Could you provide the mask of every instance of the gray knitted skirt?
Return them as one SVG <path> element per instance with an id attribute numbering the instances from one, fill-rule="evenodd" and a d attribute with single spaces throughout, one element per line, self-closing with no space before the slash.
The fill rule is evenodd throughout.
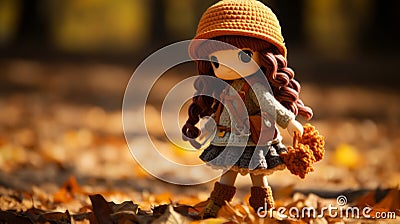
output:
<path id="1" fill-rule="evenodd" d="M 257 175 L 263 174 L 264 175 L 268 175 L 277 170 L 281 170 L 286 167 L 279 155 L 281 153 L 287 151 L 285 146 L 281 143 L 277 143 L 269 146 L 249 146 L 245 147 L 229 146 L 228 147 L 211 145 L 204 150 L 200 156 L 200 159 L 212 167 L 216 169 L 231 170 L 236 171 L 243 175 L 249 174 L 249 173 Z"/>

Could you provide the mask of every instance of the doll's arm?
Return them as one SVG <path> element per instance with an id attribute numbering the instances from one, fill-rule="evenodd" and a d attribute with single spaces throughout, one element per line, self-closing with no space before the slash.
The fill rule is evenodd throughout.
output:
<path id="1" fill-rule="evenodd" d="M 215 114 L 212 114 L 208 119 L 204 125 L 204 129 L 209 132 L 213 132 L 214 131 L 216 127 Z"/>
<path id="2" fill-rule="evenodd" d="M 299 132 L 300 136 L 303 134 L 303 126 L 299 122 L 295 120 L 295 115 L 276 100 L 273 95 L 269 92 L 265 86 L 260 83 L 255 83 L 253 86 L 253 91 L 255 92 L 250 91 L 250 95 L 251 94 L 256 94 L 261 98 L 259 104 L 257 100 L 253 100 L 254 103 L 264 111 L 272 116 L 276 115 L 276 123 L 283 128 L 287 128 L 288 133 L 293 136 L 295 132 Z M 251 98 L 256 99 L 255 95 Z"/>
<path id="3" fill-rule="evenodd" d="M 215 135 L 216 130 L 215 115 L 214 113 L 210 118 L 207 119 L 207 120 L 201 128 L 201 133 L 199 137 L 198 138 L 200 142 L 200 145 L 205 145 L 208 140 Z"/>
<path id="4" fill-rule="evenodd" d="M 288 128 L 289 124 L 289 123 L 293 123 L 297 122 L 298 123 L 295 119 L 295 115 L 276 100 L 274 97 L 263 84 L 259 83 L 255 83 L 252 88 L 254 90 L 249 93 L 254 95 L 250 96 L 252 97 L 253 101 L 257 106 L 261 108 L 262 111 L 267 112 L 270 116 L 274 116 L 276 119 L 276 123 L 283 128 Z M 256 97 L 256 94 L 259 98 L 260 96 L 259 103 Z M 289 125 L 292 126 L 292 124 Z"/>

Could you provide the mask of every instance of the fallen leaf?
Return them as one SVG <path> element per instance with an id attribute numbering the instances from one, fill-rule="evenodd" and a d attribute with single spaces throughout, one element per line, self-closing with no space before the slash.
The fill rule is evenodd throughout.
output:
<path id="1" fill-rule="evenodd" d="M 76 221 L 82 221 L 87 220 L 92 224 L 97 224 L 97 222 L 96 217 L 95 217 L 93 212 L 86 212 L 84 213 L 76 214 L 72 215 L 73 220 Z"/>
<path id="2" fill-rule="evenodd" d="M 218 217 L 221 217 L 226 218 L 231 220 L 231 219 L 235 220 L 239 222 L 243 222 L 245 217 L 245 214 L 243 214 L 238 210 L 233 207 L 228 203 L 227 203 L 223 206 L 222 206 L 218 213 Z"/>
<path id="3" fill-rule="evenodd" d="M 157 219 L 153 222 L 151 223 L 158 224 L 180 224 L 190 223 L 190 220 L 177 212 L 175 212 L 173 206 L 171 205 L 169 205 L 164 213 Z"/>
<path id="4" fill-rule="evenodd" d="M 47 222 L 52 223 L 71 223 L 71 217 L 68 211 L 68 209 L 65 213 L 59 212 L 50 212 L 42 214 L 39 217 L 36 221 L 43 223 Z"/>
<path id="5" fill-rule="evenodd" d="M 114 213 L 123 211 L 127 211 L 134 212 L 136 215 L 138 211 L 138 205 L 133 203 L 132 201 L 125 201 L 120 204 L 117 204 L 113 202 L 108 202 L 109 205 Z"/>
<path id="6" fill-rule="evenodd" d="M 30 208 L 27 210 L 26 210 L 25 214 L 29 216 L 29 217 L 33 217 L 35 220 L 37 216 L 38 217 L 43 214 L 46 213 L 44 210 L 33 207 L 31 208 Z"/>
<path id="7" fill-rule="evenodd" d="M 86 194 L 86 192 L 81 188 L 76 179 L 74 176 L 70 176 L 70 177 L 61 187 L 58 192 L 55 193 L 53 197 L 53 201 L 56 203 L 65 203 L 69 202 L 73 200 L 76 194 Z"/>
<path id="8" fill-rule="evenodd" d="M 375 197 L 375 190 L 373 190 L 369 192 L 364 196 L 359 199 L 358 200 L 356 204 L 357 207 L 363 208 L 369 206 L 374 206 L 376 204 Z"/>
<path id="9" fill-rule="evenodd" d="M 195 207 L 187 205 L 181 204 L 177 204 L 173 206 L 175 211 L 181 214 L 182 215 L 189 217 L 193 219 L 200 219 L 199 212 Z"/>
<path id="10" fill-rule="evenodd" d="M 149 217 L 148 216 L 146 221 L 144 218 L 144 216 L 138 216 L 135 212 L 129 211 L 120 211 L 122 212 L 118 212 L 111 214 L 111 219 L 112 219 L 114 223 L 121 223 L 125 224 L 134 223 L 146 223 L 152 220 L 154 218 Z"/>
<path id="11" fill-rule="evenodd" d="M 12 223 L 25 224 L 29 224 L 33 223 L 31 221 L 28 217 L 20 215 L 15 212 L 11 211 L 0 211 L 0 223 Z"/>
<path id="12" fill-rule="evenodd" d="M 400 208 L 399 191 L 397 188 L 393 188 L 395 189 L 391 189 L 384 198 L 378 203 L 373 206 L 373 210 L 371 213 L 372 216 L 375 217 L 377 211 L 378 212 L 394 212 L 399 213 Z"/>
<path id="13" fill-rule="evenodd" d="M 160 216 L 164 214 L 168 208 L 170 206 L 167 204 L 162 204 L 164 205 L 159 205 L 152 208 L 153 214 L 153 215 L 158 216 Z"/>
<path id="14" fill-rule="evenodd" d="M 90 195 L 89 197 L 91 201 L 93 209 L 94 214 L 98 223 L 99 224 L 111 224 L 113 223 L 110 215 L 113 213 L 113 212 L 109 204 L 100 194 L 95 194 L 97 195 Z"/>
<path id="15" fill-rule="evenodd" d="M 354 146 L 347 144 L 340 144 L 335 150 L 333 163 L 339 166 L 341 166 L 346 167 L 351 169 L 356 168 L 362 166 L 363 162 L 363 158 L 362 156 Z"/>

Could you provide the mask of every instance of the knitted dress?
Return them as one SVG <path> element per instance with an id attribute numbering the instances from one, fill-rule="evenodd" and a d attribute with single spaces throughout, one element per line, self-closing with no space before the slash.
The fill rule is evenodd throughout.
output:
<path id="1" fill-rule="evenodd" d="M 276 130 L 274 135 L 267 144 L 262 145 L 258 145 L 251 139 L 250 133 L 246 134 L 241 130 L 233 130 L 236 128 L 231 126 L 233 119 L 239 119 L 229 115 L 233 113 L 225 107 L 222 108 L 217 126 L 224 128 L 222 130 L 232 130 L 230 131 L 222 131 L 214 125 L 214 122 L 207 122 L 205 129 L 212 134 L 216 130 L 216 134 L 207 148 L 200 154 L 200 159 L 216 169 L 231 170 L 237 171 L 243 175 L 250 173 L 258 175 L 259 174 L 267 175 L 277 170 L 283 170 L 285 166 L 279 154 L 286 151 L 286 147 L 281 143 L 281 137 L 275 125 L 276 123 L 283 128 L 287 127 L 289 121 L 295 118 L 294 114 L 279 103 L 273 96 L 265 85 L 260 82 L 254 82 L 244 98 L 244 104 L 249 115 L 260 114 L 262 110 L 274 117 L 275 122 L 270 127 Z M 226 88 L 221 95 L 221 100 L 227 105 L 226 99 L 240 92 L 246 80 L 242 79 L 236 79 L 229 85 L 234 88 Z M 215 121 L 215 113 L 213 117 Z M 243 119 L 247 119 L 244 115 Z"/>

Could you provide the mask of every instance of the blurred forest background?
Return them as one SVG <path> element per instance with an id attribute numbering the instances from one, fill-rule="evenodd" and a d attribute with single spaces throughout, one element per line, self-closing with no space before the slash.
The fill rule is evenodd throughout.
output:
<path id="1" fill-rule="evenodd" d="M 119 192 L 114 198 L 133 199 L 142 203 L 160 203 L 172 198 L 179 201 L 181 197 L 167 193 L 160 197 L 153 197 L 151 193 L 179 192 L 183 199 L 185 195 L 200 200 L 206 199 L 211 184 L 196 187 L 197 191 L 187 188 L 169 185 L 151 178 L 134 163 L 124 140 L 121 121 L 121 108 L 124 91 L 131 75 L 139 63 L 157 49 L 178 41 L 190 39 L 194 36 L 199 18 L 204 11 L 218 0 L 58 0 L 0 0 L 0 190 L 13 189 L 32 191 L 37 195 L 43 195 L 59 202 L 72 202 L 52 195 L 69 176 L 75 176 L 88 192 L 100 191 Z M 314 109 L 315 118 L 312 122 L 327 138 L 327 157 L 306 180 L 300 180 L 286 172 L 271 176 L 271 185 L 277 188 L 290 186 L 307 191 L 318 189 L 330 197 L 346 189 L 358 190 L 399 187 L 400 183 L 400 151 L 400 97 L 399 93 L 400 31 L 400 1 L 382 0 L 262 0 L 278 15 L 287 46 L 289 64 L 296 72 L 296 76 L 303 86 L 302 99 Z M 157 108 L 162 99 L 156 94 L 158 90 L 165 95 L 165 89 L 195 72 L 194 64 L 171 71 L 170 77 L 161 81 L 160 89 L 155 88 L 156 97 L 150 99 L 149 105 L 155 109 L 146 111 L 153 118 L 148 124 L 154 136 L 162 135 Z M 181 160 L 192 161 L 198 159 L 192 154 L 188 155 L 169 145 L 172 155 Z M 249 181 L 240 188 L 239 195 L 247 194 Z M 62 204 L 56 206 L 74 211 L 72 204 Z M 2 210 L 17 206 L 0 204 Z M 83 204 L 75 205 L 76 211 Z"/>
<path id="2" fill-rule="evenodd" d="M 190 39 L 194 35 L 199 18 L 206 8 L 217 1 L 179 0 L 121 0 L 113 2 L 102 0 L 79 1 L 19 0 L 1 0 L 0 5 L 0 49 L 2 58 L 63 59 L 79 60 L 84 59 L 92 60 L 93 58 L 126 65 L 137 64 L 150 53 L 163 46 L 181 40 Z M 399 33 L 396 28 L 400 20 L 398 12 L 400 5 L 397 1 L 361 0 L 331 0 L 325 1 L 311 0 L 287 1 L 271 0 L 263 2 L 271 6 L 280 20 L 289 50 L 289 58 L 295 67 L 305 68 L 305 79 L 324 82 L 350 82 L 394 84 L 393 77 L 398 80 L 392 65 L 396 62 L 399 48 Z M 336 74 L 342 67 L 351 68 L 351 74 Z M 307 77 L 311 73 L 308 69 L 316 69 L 321 75 L 314 77 Z M 322 65 L 322 69 L 315 65 Z"/>

